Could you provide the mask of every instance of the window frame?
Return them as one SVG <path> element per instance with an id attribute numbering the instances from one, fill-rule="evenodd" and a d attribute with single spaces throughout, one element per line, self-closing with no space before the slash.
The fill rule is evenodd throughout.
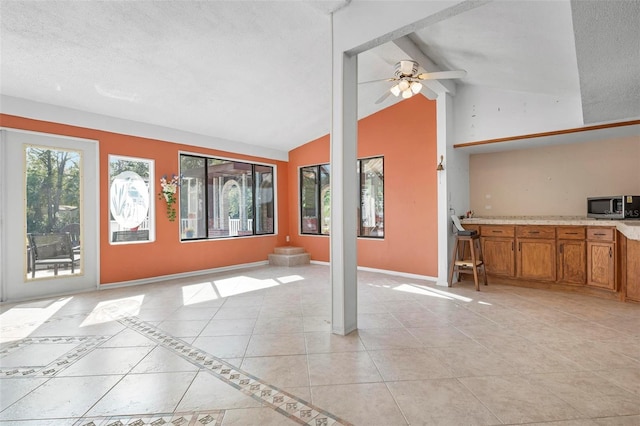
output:
<path id="1" fill-rule="evenodd" d="M 205 164 L 204 167 L 204 179 L 205 183 L 204 196 L 204 221 L 205 229 L 204 236 L 187 238 L 183 235 L 182 224 L 182 196 L 179 197 L 178 209 L 178 218 L 180 222 L 180 227 L 179 234 L 181 242 L 206 241 L 210 241 L 223 240 L 231 238 L 245 238 L 278 235 L 277 206 L 277 165 L 264 162 L 253 162 L 241 159 L 209 155 L 184 151 L 179 151 L 178 156 L 178 161 L 181 179 L 183 178 L 182 167 L 182 158 L 187 157 L 203 159 Z M 252 220 L 251 230 L 251 234 L 210 236 L 210 214 L 213 202 L 209 193 L 209 160 L 218 160 L 231 163 L 241 163 L 250 166 L 252 214 L 250 219 Z M 273 203 L 273 228 L 271 232 L 256 232 L 257 225 L 256 220 L 257 209 L 256 205 L 257 197 L 256 191 L 259 189 L 256 184 L 256 170 L 257 166 L 271 168 L 271 172 L 272 178 L 271 187 Z M 182 181 L 180 184 L 180 191 L 182 191 Z"/>
<path id="2" fill-rule="evenodd" d="M 321 163 L 302 166 L 299 166 L 298 175 L 299 197 L 298 196 L 299 212 L 298 216 L 299 224 L 298 231 L 300 236 L 330 236 L 330 232 L 322 233 L 322 224 L 324 219 L 322 212 L 322 168 L 329 165 L 328 175 L 330 184 L 331 177 L 330 163 Z M 304 230 L 304 220 L 305 218 L 302 199 L 304 190 L 303 181 L 303 170 L 313 168 L 316 176 L 316 189 L 315 193 L 316 197 L 317 223 L 317 232 L 309 232 Z M 370 160 L 380 159 L 382 162 L 382 191 L 383 195 L 382 208 L 383 225 L 384 223 L 385 209 L 384 194 L 386 191 L 384 181 L 384 155 L 378 155 L 374 156 L 357 158 L 358 188 L 358 204 L 357 213 L 358 233 L 357 238 L 364 238 L 381 240 L 385 238 L 384 231 L 382 235 L 362 235 L 362 207 L 363 187 L 364 177 L 361 171 L 363 167 L 363 162 Z"/>
<path id="3" fill-rule="evenodd" d="M 146 221 L 148 228 L 148 234 L 146 238 L 141 238 L 125 239 L 118 241 L 114 241 L 114 231 L 112 231 L 113 220 L 114 222 L 109 201 L 109 207 L 108 240 L 110 245 L 142 244 L 155 242 L 156 238 L 156 218 L 155 213 L 156 209 L 155 196 L 155 160 L 153 159 L 116 154 L 108 154 L 108 161 L 109 199 L 111 201 L 112 171 L 111 162 L 124 161 L 134 163 L 144 163 L 148 168 L 148 180 L 147 184 L 149 193 L 149 203 Z"/>

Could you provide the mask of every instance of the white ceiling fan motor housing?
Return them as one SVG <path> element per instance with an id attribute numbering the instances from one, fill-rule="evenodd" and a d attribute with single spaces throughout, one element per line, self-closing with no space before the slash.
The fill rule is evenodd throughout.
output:
<path id="1" fill-rule="evenodd" d="M 407 77 L 411 77 L 415 75 L 418 71 L 418 63 L 414 61 L 410 60 L 402 60 L 396 64 L 395 76 L 398 78 Z"/>

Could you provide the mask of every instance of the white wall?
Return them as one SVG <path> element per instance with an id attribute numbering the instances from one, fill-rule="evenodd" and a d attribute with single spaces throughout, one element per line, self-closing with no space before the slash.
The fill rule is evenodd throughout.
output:
<path id="1" fill-rule="evenodd" d="M 455 128 L 453 139 L 454 143 L 462 143 L 521 135 L 580 127 L 583 125 L 581 101 L 579 96 L 566 97 L 499 90 L 487 87 L 475 87 L 459 85 L 454 102 L 454 113 Z"/>
<path id="2" fill-rule="evenodd" d="M 492 153 L 471 155 L 470 166 L 471 207 L 478 217 L 497 216 L 586 216 L 586 198 L 590 196 L 623 195 L 640 195 L 640 136 L 622 138 Z"/>
<path id="3" fill-rule="evenodd" d="M 177 143 L 263 157 L 278 160 L 287 161 L 288 157 L 287 152 L 214 137 L 207 136 L 165 127 L 107 116 L 28 100 L 4 95 L 0 95 L 1 112 L 5 114 L 14 115 L 33 119 L 47 121 L 136 136 L 162 140 Z"/>

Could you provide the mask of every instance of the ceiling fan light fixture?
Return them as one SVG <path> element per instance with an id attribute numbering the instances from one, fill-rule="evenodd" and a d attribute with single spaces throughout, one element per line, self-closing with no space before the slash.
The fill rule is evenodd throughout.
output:
<path id="1" fill-rule="evenodd" d="M 398 84 L 397 84 L 393 86 L 392 86 L 390 90 L 393 95 L 397 97 L 399 96 L 401 91 Z"/>
<path id="2" fill-rule="evenodd" d="M 402 91 L 402 97 L 405 99 L 407 99 L 413 96 L 413 92 L 409 89 Z"/>
<path id="3" fill-rule="evenodd" d="M 418 94 L 421 90 L 423 86 L 421 83 L 417 82 L 412 82 L 410 86 L 410 88 L 413 93 L 414 94 Z"/>
<path id="4" fill-rule="evenodd" d="M 406 80 L 402 79 L 398 84 L 398 88 L 403 92 L 410 88 L 410 83 Z"/>

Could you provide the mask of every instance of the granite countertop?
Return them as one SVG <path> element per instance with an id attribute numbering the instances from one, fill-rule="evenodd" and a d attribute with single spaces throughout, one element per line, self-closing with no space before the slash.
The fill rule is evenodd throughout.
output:
<path id="1" fill-rule="evenodd" d="M 461 224 L 482 224 L 511 225 L 552 225 L 559 226 L 568 225 L 599 226 L 616 227 L 627 239 L 640 240 L 640 220 L 599 220 L 585 217 L 575 216 L 496 216 L 494 217 L 474 217 L 461 220 Z"/>

